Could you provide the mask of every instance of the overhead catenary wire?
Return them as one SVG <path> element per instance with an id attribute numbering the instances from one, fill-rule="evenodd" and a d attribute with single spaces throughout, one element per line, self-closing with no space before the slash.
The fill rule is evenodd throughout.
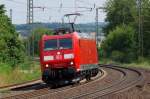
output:
<path id="1" fill-rule="evenodd" d="M 27 6 L 26 5 L 27 3 L 26 2 L 22 2 L 13 0 L 5 0 L 7 1 L 19 4 Z"/>
<path id="2" fill-rule="evenodd" d="M 77 0 L 77 2 L 78 2 L 90 5 L 91 7 L 92 5 L 94 9 L 95 8 L 99 6 L 94 3 L 92 4 L 82 0 Z"/>
<path id="3" fill-rule="evenodd" d="M 63 1 L 65 0 L 60 0 L 60 2 L 58 6 L 50 6 L 46 5 L 42 6 L 44 5 L 38 6 L 35 5 L 34 8 L 38 8 L 40 9 L 35 9 L 39 11 L 35 11 L 35 16 L 36 14 L 37 16 L 36 12 L 37 13 L 41 13 L 45 15 L 50 13 L 46 13 L 44 12 L 49 12 L 49 10 L 51 11 L 50 14 L 55 8 L 55 12 L 56 14 L 56 10 L 57 10 L 60 16 L 64 15 L 64 13 L 74 13 L 73 11 L 69 11 L 68 9 L 72 9 L 72 10 L 77 8 L 79 10 L 76 10 L 77 12 L 86 14 L 86 12 L 90 12 L 95 10 L 92 9 L 94 9 L 93 5 L 95 4 L 93 2 L 93 4 L 86 1 L 84 0 L 75 0 L 76 2 L 76 6 L 65 6 Z M 24 2 L 27 0 L 24 1 L 12 0 L 5 0 L 11 2 L 12 2 L 16 4 L 26 5 L 27 3 L 28 2 Z M 14 11 L 14 13 L 18 12 L 19 14 L 19 12 L 23 13 L 24 12 L 25 14 L 25 11 L 20 12 L 22 11 L 17 11 L 18 9 L 16 11 L 16 9 L 12 11 Z M 80 6 L 81 2 L 83 2 L 87 4 L 89 5 L 81 5 Z M 53 17 L 55 16 L 51 15 L 49 15 Z M 19 9 L 20 10 L 21 10 L 23 9 Z M 22 17 L 21 15 L 20 17 Z"/>
<path id="4" fill-rule="evenodd" d="M 44 6 L 36 7 L 34 8 L 39 8 L 52 9 L 61 9 L 59 8 L 64 9 L 75 9 L 76 7 L 66 6 L 63 6 L 63 3 L 61 3 L 60 6 L 50 6 L 52 7 Z M 12 0 L 5 0 L 11 2 L 18 4 L 25 5 L 26 7 L 27 3 L 28 2 L 23 2 Z M 92 8 L 90 7 L 81 7 L 83 6 L 79 7 L 76 8 L 81 8 L 81 9 L 84 8 L 82 9 L 88 8 Z"/>

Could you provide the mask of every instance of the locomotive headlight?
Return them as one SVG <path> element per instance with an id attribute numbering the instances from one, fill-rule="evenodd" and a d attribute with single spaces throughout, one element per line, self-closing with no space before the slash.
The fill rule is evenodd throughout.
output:
<path id="1" fill-rule="evenodd" d="M 74 58 L 74 54 L 64 54 L 64 59 L 73 59 Z"/>
<path id="2" fill-rule="evenodd" d="M 78 73 L 80 70 L 81 69 L 77 69 Z"/>
<path id="3" fill-rule="evenodd" d="M 50 66 L 47 64 L 44 66 L 47 68 Z"/>
<path id="4" fill-rule="evenodd" d="M 52 56 L 44 56 L 44 61 L 54 60 L 54 57 Z"/>
<path id="5" fill-rule="evenodd" d="M 57 55 L 60 55 L 60 52 L 57 52 Z"/>
<path id="6" fill-rule="evenodd" d="M 75 63 L 71 62 L 69 63 L 72 65 Z"/>

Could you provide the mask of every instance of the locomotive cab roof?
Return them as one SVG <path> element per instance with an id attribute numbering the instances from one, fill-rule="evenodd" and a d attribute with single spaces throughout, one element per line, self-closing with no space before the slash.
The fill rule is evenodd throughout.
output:
<path id="1" fill-rule="evenodd" d="M 58 28 L 54 30 L 54 35 L 59 35 L 71 33 L 71 30 L 68 28 Z"/>
<path id="2" fill-rule="evenodd" d="M 61 33 L 57 33 L 54 35 L 44 35 L 43 38 L 44 39 L 46 40 L 50 38 L 56 38 L 60 37 L 58 38 L 67 37 L 72 37 L 73 35 L 80 39 L 91 39 L 95 40 L 95 36 L 93 35 L 90 34 L 92 33 L 78 32 L 74 32 L 64 33 L 64 30 L 62 34 Z"/>

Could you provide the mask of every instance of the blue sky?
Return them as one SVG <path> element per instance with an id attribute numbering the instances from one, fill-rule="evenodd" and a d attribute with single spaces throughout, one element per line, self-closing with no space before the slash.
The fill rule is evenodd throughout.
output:
<path id="1" fill-rule="evenodd" d="M 34 6 L 37 7 L 45 7 L 44 11 L 41 9 L 34 9 L 34 22 L 61 22 L 61 20 L 64 14 L 73 13 L 76 11 L 85 11 L 86 12 L 79 12 L 83 15 L 82 16 L 77 18 L 76 23 L 81 23 L 94 22 L 95 20 L 95 10 L 91 11 L 86 11 L 84 10 L 88 10 L 87 9 L 75 8 L 78 7 L 88 7 L 93 8 L 95 3 L 97 7 L 105 6 L 104 5 L 106 0 L 34 0 Z M 12 9 L 13 11 L 13 24 L 22 24 L 26 23 L 26 19 L 27 11 L 26 12 L 27 6 L 27 0 L 0 0 L 0 4 L 5 4 L 5 6 L 7 11 L 8 17 L 9 15 L 9 10 Z M 105 13 L 101 10 L 99 12 L 99 20 L 100 22 L 104 21 L 105 17 Z M 62 5 L 62 8 L 59 7 Z M 68 21 L 66 20 L 65 20 L 66 22 Z"/>

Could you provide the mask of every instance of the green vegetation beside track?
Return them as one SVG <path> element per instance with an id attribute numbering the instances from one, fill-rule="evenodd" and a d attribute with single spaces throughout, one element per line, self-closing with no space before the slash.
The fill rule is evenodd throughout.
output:
<path id="1" fill-rule="evenodd" d="M 33 62 L 31 63 L 29 65 L 29 63 L 25 63 L 21 65 L 16 67 L 17 68 L 10 68 L 12 67 L 7 64 L 5 63 L 0 63 L 0 87 L 9 85 L 21 83 L 37 79 L 41 77 L 40 67 L 39 63 Z M 24 66 L 26 65 L 28 64 L 28 65 L 29 66 Z"/>
<path id="2" fill-rule="evenodd" d="M 26 39 L 21 39 L 19 34 L 16 30 L 14 25 L 13 25 L 11 20 L 6 14 L 6 10 L 5 5 L 1 5 L 0 3 L 0 87 L 9 85 L 16 84 L 37 79 L 41 77 L 40 71 L 40 67 L 39 63 L 31 61 L 30 55 L 28 55 L 33 53 L 28 52 L 27 49 L 30 50 L 34 50 L 31 48 L 27 48 L 26 44 Z M 47 31 L 44 29 L 39 29 L 40 33 L 44 33 Z M 38 44 L 38 40 L 34 43 L 36 43 L 35 49 L 39 49 L 37 48 Z M 37 35 L 36 40 L 38 37 Z M 27 40 L 28 42 L 29 40 L 29 39 Z M 34 46 L 30 46 L 32 47 Z M 30 38 L 31 40 L 31 37 Z"/>
<path id="3" fill-rule="evenodd" d="M 108 59 L 102 58 L 104 59 L 100 59 L 99 63 L 102 64 L 110 64 L 122 66 L 129 67 L 135 67 L 139 68 L 148 69 L 150 70 L 150 59 L 147 59 L 141 58 L 138 60 L 134 61 L 130 63 L 122 63 L 114 61 L 110 60 L 112 59 Z"/>

